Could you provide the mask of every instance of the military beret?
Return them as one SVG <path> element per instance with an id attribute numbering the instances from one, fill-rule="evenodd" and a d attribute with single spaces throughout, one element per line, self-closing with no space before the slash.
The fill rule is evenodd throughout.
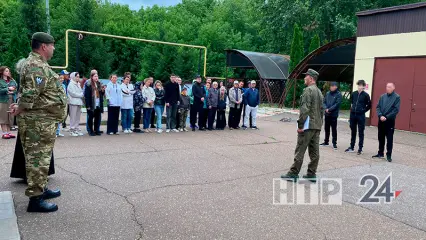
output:
<path id="1" fill-rule="evenodd" d="M 53 37 L 49 34 L 42 32 L 37 32 L 32 35 L 32 40 L 36 40 L 41 43 L 44 43 L 48 44 L 53 43 L 55 42 Z"/>
<path id="2" fill-rule="evenodd" d="M 316 71 L 312 69 L 308 69 L 306 73 L 302 73 L 305 75 L 307 75 L 318 78 L 319 77 L 319 73 Z"/>

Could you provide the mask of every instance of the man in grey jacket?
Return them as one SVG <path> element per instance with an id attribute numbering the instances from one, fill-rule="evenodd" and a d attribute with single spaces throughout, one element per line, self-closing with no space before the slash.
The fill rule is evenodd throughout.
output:
<path id="1" fill-rule="evenodd" d="M 208 100 L 209 113 L 208 116 L 208 130 L 211 131 L 213 130 L 213 126 L 216 115 L 219 98 L 218 84 L 217 82 L 213 82 L 212 88 L 209 89 Z"/>
<path id="2" fill-rule="evenodd" d="M 396 117 L 399 112 L 400 108 L 400 96 L 394 92 L 395 88 L 395 83 L 388 83 L 386 87 L 386 93 L 381 96 L 377 105 L 376 110 L 379 119 L 378 126 L 378 131 L 379 149 L 378 154 L 373 156 L 373 158 L 384 158 L 384 152 L 385 140 L 387 140 L 387 152 L 386 154 L 388 163 L 392 161 L 393 136 L 394 134 L 395 121 Z"/>

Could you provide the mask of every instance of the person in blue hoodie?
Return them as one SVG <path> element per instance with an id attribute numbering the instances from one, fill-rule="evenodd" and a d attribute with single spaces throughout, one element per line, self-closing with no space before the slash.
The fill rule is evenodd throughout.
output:
<path id="1" fill-rule="evenodd" d="M 330 91 L 328 91 L 324 99 L 323 103 L 323 107 L 325 111 L 325 116 L 324 120 L 325 124 L 324 129 L 325 127 L 325 139 L 321 146 L 329 146 L 330 127 L 332 131 L 332 139 L 333 149 L 337 151 L 337 121 L 339 114 L 339 110 L 342 100 L 342 96 L 339 90 L 336 82 L 331 82 L 330 87 Z"/>
<path id="2" fill-rule="evenodd" d="M 252 129 L 258 129 L 256 123 L 256 119 L 258 107 L 260 103 L 260 97 L 258 89 L 256 89 L 256 81 L 252 80 L 254 81 L 251 81 L 250 88 L 246 89 L 245 94 L 244 92 L 246 103 L 246 111 L 243 124 L 244 125 L 243 129 L 246 130 L 249 123 L 249 118 L 251 118 L 252 122 Z"/>

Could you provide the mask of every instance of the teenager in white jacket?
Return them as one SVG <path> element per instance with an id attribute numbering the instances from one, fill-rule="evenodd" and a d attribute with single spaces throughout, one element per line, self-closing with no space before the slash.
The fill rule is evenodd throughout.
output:
<path id="1" fill-rule="evenodd" d="M 132 132 L 131 127 L 133 116 L 133 95 L 135 94 L 135 90 L 133 84 L 130 83 L 130 74 L 124 76 L 123 82 L 121 85 L 122 96 L 121 111 L 121 120 L 122 128 L 124 133 L 130 133 Z"/>
<path id="2" fill-rule="evenodd" d="M 83 100 L 84 96 L 83 91 L 80 84 L 80 80 L 79 73 L 75 72 L 74 72 L 70 74 L 70 78 L 71 80 L 68 85 L 67 90 L 68 104 L 69 108 L 70 122 L 70 135 L 75 137 L 79 136 L 83 136 L 83 134 L 79 128 L 81 113 L 81 108 L 83 104 Z"/>
<path id="3" fill-rule="evenodd" d="M 107 129 L 107 133 L 110 135 L 116 134 L 117 135 L 119 134 L 118 129 L 120 110 L 120 109 L 122 102 L 121 86 L 117 83 L 117 75 L 113 73 L 110 77 L 110 81 L 107 85 L 106 92 L 105 90 L 106 97 L 108 101 L 108 114 Z"/>

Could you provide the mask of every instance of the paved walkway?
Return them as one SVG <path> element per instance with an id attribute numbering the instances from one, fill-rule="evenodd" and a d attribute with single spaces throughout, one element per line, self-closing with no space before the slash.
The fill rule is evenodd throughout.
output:
<path id="1" fill-rule="evenodd" d="M 426 161 L 426 136 L 396 131 L 395 138 L 394 163 L 370 159 L 377 149 L 377 128 L 366 128 L 366 143 L 364 155 L 347 154 L 343 152 L 349 141 L 349 128 L 346 122 L 339 122 L 339 151 L 334 151 L 330 148 L 322 148 L 318 176 L 343 178 L 343 204 L 339 206 L 278 206 L 272 204 L 273 196 L 272 179 L 287 171 L 292 162 L 296 138 L 295 122 L 280 122 L 283 117 L 296 119 L 297 115 L 281 114 L 262 118 L 258 122 L 259 130 L 246 130 L 157 134 L 133 134 L 129 135 L 73 138 L 67 137 L 58 139 L 55 149 L 56 174 L 50 177 L 50 188 L 60 187 L 63 193 L 61 197 L 52 201 L 59 205 L 59 211 L 51 214 L 26 213 L 28 200 L 24 195 L 25 185 L 8 177 L 10 172 L 14 141 L 0 141 L 0 191 L 11 191 L 14 197 L 21 237 L 25 240 L 36 239 L 79 239 L 254 239 L 426 239 L 425 191 Z M 358 186 L 359 179 L 366 173 L 376 174 L 382 179 L 391 172 L 393 176 L 393 190 L 402 190 L 401 195 L 391 204 L 359 205 L 355 202 L 368 190 Z M 306 171 L 306 162 L 302 171 Z"/>

